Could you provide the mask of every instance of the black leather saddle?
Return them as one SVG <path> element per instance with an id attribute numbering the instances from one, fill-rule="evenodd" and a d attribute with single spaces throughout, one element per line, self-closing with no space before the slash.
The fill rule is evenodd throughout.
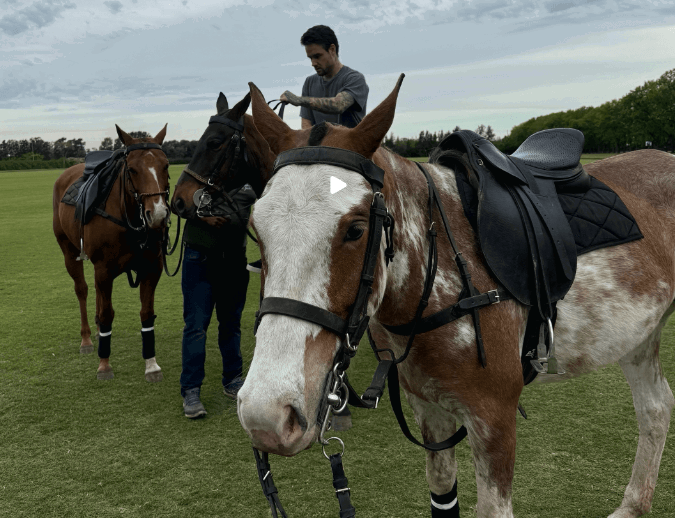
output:
<path id="1" fill-rule="evenodd" d="M 119 173 L 119 162 L 124 156 L 124 149 L 116 151 L 94 151 L 87 154 L 85 158 L 85 170 L 82 177 L 75 182 L 68 190 L 61 201 L 75 206 L 75 219 L 87 224 L 95 214 L 95 210 L 105 202 Z"/>
<path id="2" fill-rule="evenodd" d="M 569 192 L 582 193 L 590 189 L 591 179 L 580 164 L 584 141 L 583 133 L 574 129 L 550 129 L 533 134 L 510 156 L 502 153 L 488 140 L 471 131 L 463 130 L 452 133 L 439 144 L 439 154 L 449 151 L 465 159 L 457 162 L 463 164 L 469 182 L 478 193 L 478 206 L 475 224 L 481 249 L 488 266 L 499 282 L 521 303 L 531 306 L 538 306 L 542 318 L 550 318 L 553 304 L 564 297 L 575 279 L 577 259 L 575 240 L 558 198 L 558 193 Z"/>

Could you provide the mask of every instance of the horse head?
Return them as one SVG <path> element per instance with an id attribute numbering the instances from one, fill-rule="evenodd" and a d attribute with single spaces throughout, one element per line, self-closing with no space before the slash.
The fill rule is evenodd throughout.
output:
<path id="1" fill-rule="evenodd" d="M 268 144 L 256 128 L 250 115 L 245 115 L 250 103 L 250 94 L 246 95 L 240 102 L 230 109 L 225 95 L 221 92 L 216 102 L 217 114 L 211 118 L 208 126 L 200 139 L 190 162 L 181 175 L 177 183 L 171 204 L 172 210 L 181 217 L 192 218 L 197 215 L 197 206 L 195 200 L 195 192 L 202 190 L 211 190 L 211 194 L 219 190 L 221 194 L 249 183 L 259 197 L 270 176 L 274 159 Z"/>
<path id="2" fill-rule="evenodd" d="M 160 228 L 169 218 L 169 209 L 167 203 L 167 199 L 169 188 L 169 161 L 160 148 L 141 148 L 128 151 L 126 158 L 126 169 L 128 176 L 127 190 L 142 206 L 142 214 L 149 228 L 154 229 Z M 129 135 L 116 125 L 118 135 L 123 144 L 128 147 L 137 144 L 155 144 L 160 147 L 166 135 L 167 124 L 154 138 L 135 138 Z"/>
<path id="3" fill-rule="evenodd" d="M 343 320 L 348 319 L 361 285 L 362 267 L 369 240 L 371 211 L 375 197 L 374 189 L 362 174 L 328 162 L 284 165 L 284 155 L 279 155 L 273 176 L 255 207 L 250 221 L 258 236 L 262 257 L 261 288 L 265 298 L 289 299 L 295 304 L 311 305 L 319 312 L 329 312 Z M 320 435 L 331 373 L 344 336 L 316 323 L 273 311 L 258 320 L 255 354 L 245 383 L 238 395 L 238 415 L 254 446 L 266 452 L 291 456 L 311 446 Z M 292 130 L 269 108 L 257 87 L 250 82 L 253 116 L 256 126 L 276 154 L 302 147 L 292 153 L 313 153 L 313 148 L 330 156 L 337 153 L 386 168 L 385 159 L 377 151 L 392 124 L 398 93 L 402 80 L 402 75 L 393 92 L 354 128 L 323 124 L 304 130 Z M 386 279 L 384 271 L 384 238 L 376 251 L 377 259 L 373 292 L 368 302 L 368 314 L 373 314 L 381 300 Z M 339 191 L 331 187 L 335 178 L 346 185 Z"/>

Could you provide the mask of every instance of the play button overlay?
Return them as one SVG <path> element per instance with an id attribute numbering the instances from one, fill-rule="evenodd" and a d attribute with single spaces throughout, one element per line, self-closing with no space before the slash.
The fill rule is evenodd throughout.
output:
<path id="1" fill-rule="evenodd" d="M 339 179 L 331 175 L 330 180 L 330 194 L 334 194 L 345 188 L 347 184 Z"/>

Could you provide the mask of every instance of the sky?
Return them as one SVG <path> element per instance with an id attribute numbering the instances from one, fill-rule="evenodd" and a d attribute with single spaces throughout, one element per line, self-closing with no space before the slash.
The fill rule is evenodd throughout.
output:
<path id="1" fill-rule="evenodd" d="M 167 140 L 198 140 L 214 112 L 219 91 L 225 93 L 231 106 L 244 97 L 252 80 L 270 101 L 288 89 L 299 95 L 305 77 L 314 73 L 299 40 L 306 29 L 319 23 L 331 26 L 338 36 L 342 63 L 364 74 L 370 90 L 367 106 L 369 112 L 390 93 L 400 72 L 406 73 L 391 133 L 401 137 L 416 137 L 420 131 L 450 131 L 456 126 L 474 130 L 479 124 L 490 125 L 499 137 L 527 119 L 553 112 L 598 105 L 616 98 L 675 67 L 675 0 L 347 0 L 341 1 L 255 0 L 0 0 L 0 140 L 40 137 L 45 140 L 83 138 L 88 148 L 98 148 L 104 137 L 116 137 L 115 123 L 126 131 L 146 131 L 154 135 L 168 122 Z M 285 119 L 292 128 L 300 128 L 299 108 L 286 107 Z"/>

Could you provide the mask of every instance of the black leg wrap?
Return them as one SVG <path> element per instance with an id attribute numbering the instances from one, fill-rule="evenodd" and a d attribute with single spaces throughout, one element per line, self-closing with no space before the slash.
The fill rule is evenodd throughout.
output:
<path id="1" fill-rule="evenodd" d="M 102 323 L 99 327 L 98 350 L 98 354 L 99 358 L 109 358 L 111 353 L 111 339 L 112 325 L 102 325 Z"/>
<path id="2" fill-rule="evenodd" d="M 431 492 L 431 518 L 460 518 L 459 505 L 457 497 L 457 481 L 456 481 L 451 491 L 443 495 L 437 495 Z"/>
<path id="3" fill-rule="evenodd" d="M 156 314 L 152 317 L 142 322 L 142 328 L 141 332 L 142 338 L 142 354 L 144 359 L 148 359 L 155 356 L 155 343 L 154 322 L 156 318 Z"/>
<path id="4" fill-rule="evenodd" d="M 329 458 L 333 474 L 333 484 L 340 507 L 340 518 L 355 518 L 355 509 L 352 505 L 350 499 L 350 489 L 348 486 L 348 481 L 344 472 L 342 461 L 342 454 L 338 453 L 330 456 Z"/>

